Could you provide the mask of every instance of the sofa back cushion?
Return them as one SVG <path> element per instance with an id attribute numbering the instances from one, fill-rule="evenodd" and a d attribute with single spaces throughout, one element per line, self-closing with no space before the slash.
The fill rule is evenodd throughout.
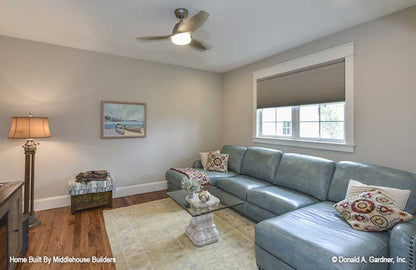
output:
<path id="1" fill-rule="evenodd" d="M 241 174 L 241 170 L 243 159 L 245 155 L 247 149 L 246 147 L 229 145 L 224 145 L 221 151 L 221 153 L 230 155 L 229 156 L 228 163 L 228 170 L 231 171 Z"/>
<path id="2" fill-rule="evenodd" d="M 302 192 L 310 195 L 320 200 L 326 200 L 331 178 L 335 169 L 335 162 L 330 160 L 311 156 L 297 154 L 285 153 L 282 158 L 276 175 L 275 184 Z"/>
<path id="3" fill-rule="evenodd" d="M 416 175 L 412 173 L 390 168 L 380 166 L 344 161 L 337 163 L 335 171 L 329 188 L 328 199 L 335 202 L 338 202 L 345 199 L 347 189 L 350 178 L 351 179 L 358 181 L 364 184 L 371 185 L 383 186 L 401 189 L 410 190 L 412 191 L 406 206 L 405 211 L 409 213 L 414 214 L 416 210 Z"/>
<path id="4" fill-rule="evenodd" d="M 271 149 L 256 147 L 248 147 L 243 162 L 242 170 L 242 174 L 244 174 L 271 182 L 273 182 L 276 172 L 283 154 L 281 151 Z"/>

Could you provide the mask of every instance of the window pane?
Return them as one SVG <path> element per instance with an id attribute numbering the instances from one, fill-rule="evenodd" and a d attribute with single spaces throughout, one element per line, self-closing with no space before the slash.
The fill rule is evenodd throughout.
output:
<path id="1" fill-rule="evenodd" d="M 299 129 L 300 137 L 315 138 L 319 138 L 319 104 L 315 105 L 305 105 L 299 106 L 299 110 L 300 124 Z"/>
<path id="2" fill-rule="evenodd" d="M 300 115 L 300 121 L 319 121 L 319 104 L 315 105 L 303 105 L 299 107 Z"/>
<path id="3" fill-rule="evenodd" d="M 291 122 L 292 120 L 292 107 L 280 107 L 275 109 L 277 109 L 277 121 L 287 121 Z"/>
<path id="4" fill-rule="evenodd" d="M 263 122 L 275 122 L 276 120 L 276 109 L 274 108 L 264 108 L 266 109 L 262 109 L 262 118 Z"/>
<path id="5" fill-rule="evenodd" d="M 274 123 L 262 123 L 262 135 L 272 136 L 276 134 L 276 124 Z"/>
<path id="6" fill-rule="evenodd" d="M 340 103 L 336 103 L 322 104 L 320 105 L 321 121 L 344 121 L 344 102 Z"/>
<path id="7" fill-rule="evenodd" d="M 311 105 L 307 105 L 299 106 L 300 120 L 300 128 L 299 126 L 300 137 L 316 138 L 325 139 L 344 139 L 344 110 L 345 102 L 340 102 L 338 103 L 332 103 Z"/>
<path id="8" fill-rule="evenodd" d="M 268 136 L 292 136 L 292 107 L 279 107 L 277 108 L 269 108 L 261 109 L 261 121 L 262 119 L 261 128 L 261 135 Z"/>
<path id="9" fill-rule="evenodd" d="M 300 122 L 300 137 L 317 138 L 319 138 L 319 122 Z"/>
<path id="10" fill-rule="evenodd" d="M 321 138 L 332 139 L 344 139 L 344 122 L 321 122 Z"/>
<path id="11" fill-rule="evenodd" d="M 276 135 L 281 136 L 291 136 L 291 122 L 289 121 L 284 121 L 282 122 L 278 122 L 277 125 L 277 131 Z"/>

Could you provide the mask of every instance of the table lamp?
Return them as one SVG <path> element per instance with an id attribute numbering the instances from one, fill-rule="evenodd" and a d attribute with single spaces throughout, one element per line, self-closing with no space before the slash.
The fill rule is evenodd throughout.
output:
<path id="1" fill-rule="evenodd" d="M 36 148 L 39 143 L 34 142 L 36 138 L 46 138 L 51 136 L 49 126 L 48 117 L 33 117 L 30 112 L 28 117 L 12 117 L 11 126 L 8 138 L 13 139 L 26 139 L 26 143 L 23 145 L 25 156 L 25 173 L 24 196 L 24 213 L 26 216 L 29 212 L 29 229 L 32 229 L 40 225 L 40 221 L 35 217 L 34 206 L 34 179 L 35 157 Z M 29 210 L 29 199 L 30 201 L 30 213 Z"/>

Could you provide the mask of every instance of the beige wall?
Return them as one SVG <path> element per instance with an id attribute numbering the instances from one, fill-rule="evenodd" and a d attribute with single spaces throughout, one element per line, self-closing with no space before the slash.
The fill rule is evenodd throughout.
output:
<path id="1" fill-rule="evenodd" d="M 355 107 L 355 153 L 348 153 L 258 144 L 260 146 L 277 148 L 287 152 L 303 153 L 339 160 L 352 160 L 389 166 L 416 172 L 416 120 L 416 7 L 405 10 L 285 52 L 230 72 L 223 75 L 91 52 L 0 36 L 0 153 L 0 181 L 23 179 L 24 157 L 21 147 L 23 140 L 7 140 L 11 116 L 20 116 L 32 111 L 35 116 L 49 116 L 53 138 L 42 140 L 37 153 L 35 198 L 42 198 L 66 194 L 68 177 L 81 171 L 93 169 L 108 169 L 116 175 L 116 186 L 127 186 L 164 180 L 164 172 L 171 166 L 186 166 L 197 157 L 198 151 L 214 149 L 223 144 L 252 145 L 252 71 L 352 41 L 355 43 Z M 148 106 L 147 138 L 106 140 L 100 139 L 100 104 L 102 100 L 145 102 Z"/>
<path id="2" fill-rule="evenodd" d="M 252 72 L 259 69 L 353 41 L 355 45 L 354 73 L 355 79 L 354 99 L 355 125 L 355 141 L 356 147 L 354 153 L 348 153 L 260 144 L 255 144 L 259 146 L 276 148 L 286 152 L 300 153 L 319 156 L 337 160 L 351 160 L 383 165 L 416 172 L 416 29 L 416 7 L 405 10 L 347 30 L 276 55 L 225 74 L 223 80 L 223 103 L 222 142 L 225 144 L 252 145 Z"/>
<path id="3" fill-rule="evenodd" d="M 126 186 L 165 180 L 164 172 L 171 167 L 189 165 L 197 156 L 198 151 L 216 148 L 220 143 L 222 75 L 213 73 L 131 59 L 0 36 L 0 181 L 23 179 L 24 167 L 23 140 L 8 140 L 7 136 L 12 116 L 24 116 L 28 112 L 33 112 L 34 116 L 49 116 L 53 138 L 41 140 L 37 153 L 35 198 L 41 198 L 67 194 L 67 181 L 70 176 L 82 171 L 94 169 L 107 169 L 116 175 L 116 186 Z M 105 140 L 100 138 L 100 104 L 101 100 L 140 102 L 147 103 L 147 138 Z"/>

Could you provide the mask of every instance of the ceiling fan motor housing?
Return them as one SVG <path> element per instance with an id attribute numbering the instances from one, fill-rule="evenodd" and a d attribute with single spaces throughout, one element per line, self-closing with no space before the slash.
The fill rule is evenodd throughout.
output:
<path id="1" fill-rule="evenodd" d="M 184 19 L 188 16 L 188 12 L 189 13 L 187 9 L 183 8 L 177 8 L 175 11 L 175 16 L 179 19 Z"/>

